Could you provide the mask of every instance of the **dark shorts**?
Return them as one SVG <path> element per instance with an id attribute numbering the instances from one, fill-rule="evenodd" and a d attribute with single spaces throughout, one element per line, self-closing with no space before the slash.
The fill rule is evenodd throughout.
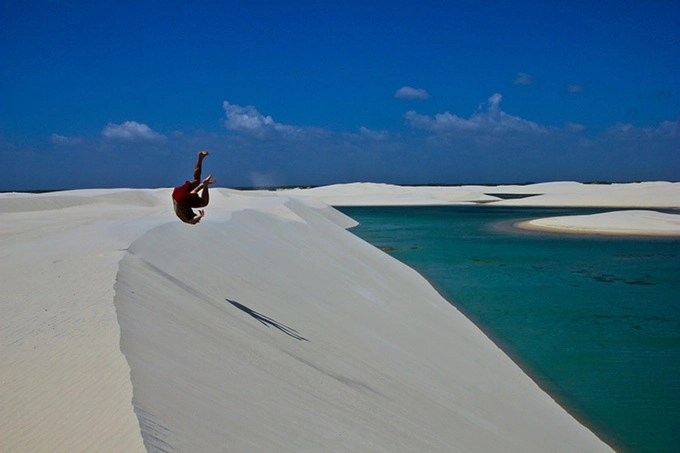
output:
<path id="1" fill-rule="evenodd" d="M 186 222 L 192 220 L 196 215 L 194 211 L 190 208 L 184 207 L 178 204 L 176 200 L 173 199 L 173 204 L 174 210 L 176 214 L 181 220 Z"/>

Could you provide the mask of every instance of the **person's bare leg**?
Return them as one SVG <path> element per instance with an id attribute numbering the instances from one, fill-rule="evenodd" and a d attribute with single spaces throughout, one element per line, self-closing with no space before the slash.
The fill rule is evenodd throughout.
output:
<path id="1" fill-rule="evenodd" d="M 197 193 L 201 191 L 206 185 L 206 180 L 208 184 L 212 184 L 216 182 L 216 180 L 210 175 L 206 178 L 199 184 L 190 191 L 192 193 Z"/>
<path id="2" fill-rule="evenodd" d="M 202 162 L 205 157 L 209 154 L 207 151 L 200 151 L 198 154 L 197 162 L 193 173 L 193 178 L 196 183 L 201 179 L 202 166 Z"/>
<path id="3" fill-rule="evenodd" d="M 214 184 L 217 180 L 213 179 L 211 175 L 210 175 L 204 179 L 201 184 L 203 190 L 201 195 L 202 205 L 201 207 L 204 207 L 208 205 L 209 201 L 209 193 L 208 188 L 210 184 Z"/>

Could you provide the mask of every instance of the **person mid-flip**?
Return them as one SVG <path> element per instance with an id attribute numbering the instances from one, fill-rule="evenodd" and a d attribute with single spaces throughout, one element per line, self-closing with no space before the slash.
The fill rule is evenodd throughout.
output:
<path id="1" fill-rule="evenodd" d="M 192 181 L 187 181 L 182 185 L 175 188 L 172 194 L 174 210 L 179 219 L 188 224 L 198 224 L 205 214 L 204 209 L 199 209 L 199 214 L 195 213 L 192 208 L 203 208 L 207 206 L 209 202 L 209 197 L 208 186 L 216 182 L 211 175 L 200 181 L 202 168 L 202 161 L 208 155 L 208 151 L 202 151 L 198 153 L 198 159 L 194 169 Z M 197 193 L 202 190 L 201 196 Z"/>

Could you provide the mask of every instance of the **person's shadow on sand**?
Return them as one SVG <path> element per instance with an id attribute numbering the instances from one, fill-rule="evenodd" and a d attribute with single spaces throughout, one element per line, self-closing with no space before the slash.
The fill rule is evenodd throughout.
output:
<path id="1" fill-rule="evenodd" d="M 235 301 L 224 299 L 234 306 L 240 310 L 248 314 L 254 318 L 259 321 L 267 327 L 272 326 L 278 329 L 287 335 L 300 341 L 310 341 L 300 335 L 296 330 L 286 326 L 247 307 Z"/>

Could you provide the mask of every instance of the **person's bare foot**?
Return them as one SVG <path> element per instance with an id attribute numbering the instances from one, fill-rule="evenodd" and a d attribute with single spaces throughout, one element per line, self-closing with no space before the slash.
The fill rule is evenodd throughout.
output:
<path id="1" fill-rule="evenodd" d="M 201 158 L 201 159 L 205 157 L 209 154 L 208 152 L 204 150 L 205 151 L 200 151 L 198 154 L 199 158 Z"/>
<path id="2" fill-rule="evenodd" d="M 206 186 L 210 184 L 214 184 L 216 181 L 217 180 L 213 179 L 211 175 L 208 175 L 202 182 L 204 186 Z"/>

